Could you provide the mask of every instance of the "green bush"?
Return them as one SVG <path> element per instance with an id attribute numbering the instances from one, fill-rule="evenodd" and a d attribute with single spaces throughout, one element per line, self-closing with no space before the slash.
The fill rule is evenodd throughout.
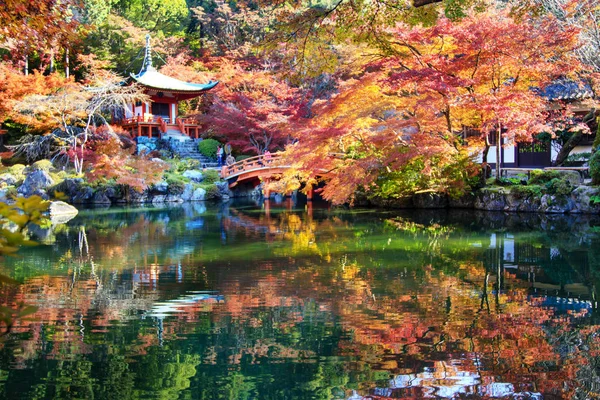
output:
<path id="1" fill-rule="evenodd" d="M 511 188 L 511 193 L 516 197 L 522 199 L 533 197 L 538 198 L 543 195 L 543 187 L 538 185 L 518 185 L 520 186 L 515 186 Z"/>
<path id="2" fill-rule="evenodd" d="M 563 164 L 565 166 L 577 166 L 590 160 L 591 154 L 590 152 L 583 152 L 581 153 L 577 153 L 569 155 Z"/>
<path id="3" fill-rule="evenodd" d="M 23 180 L 25 177 L 24 171 L 25 171 L 26 166 L 22 164 L 16 164 L 12 166 L 10 166 L 7 170 L 7 172 L 14 176 L 17 180 Z"/>
<path id="4" fill-rule="evenodd" d="M 551 170 L 532 170 L 530 173 L 530 177 L 528 183 L 530 185 L 544 185 L 554 179 L 560 179 L 562 176 L 561 171 Z"/>
<path id="5" fill-rule="evenodd" d="M 212 184 L 208 184 L 203 182 L 203 183 L 198 186 L 206 191 L 205 198 L 207 200 L 212 200 L 217 199 L 220 197 L 218 188 L 214 183 Z"/>
<path id="6" fill-rule="evenodd" d="M 236 161 L 236 162 L 240 161 L 253 157 L 252 155 L 239 155 L 235 157 Z"/>
<path id="7" fill-rule="evenodd" d="M 592 181 L 593 184 L 596 185 L 600 184 L 600 151 L 595 151 L 597 152 L 593 153 L 590 159 L 589 164 L 589 170 Z"/>
<path id="8" fill-rule="evenodd" d="M 568 181 L 564 179 L 556 178 L 548 182 L 544 185 L 548 194 L 562 196 L 568 196 L 574 190 L 574 186 Z"/>
<path id="9" fill-rule="evenodd" d="M 46 159 L 45 159 L 34 162 L 29 168 L 32 171 L 40 170 L 42 171 L 49 172 L 54 169 L 54 167 L 51 161 Z"/>
<path id="10" fill-rule="evenodd" d="M 176 158 L 169 161 L 170 167 L 169 171 L 176 173 L 182 173 L 188 170 L 197 169 L 200 163 L 198 160 L 192 159 L 180 159 Z"/>
<path id="11" fill-rule="evenodd" d="M 212 159 L 216 159 L 216 157 L 217 147 L 221 145 L 221 143 L 214 139 L 210 138 L 209 139 L 205 139 L 199 142 L 198 147 L 199 152 L 203 155 L 207 157 Z"/>
<path id="12" fill-rule="evenodd" d="M 186 184 L 190 182 L 189 178 L 184 177 L 180 175 L 173 173 L 166 173 L 164 178 L 168 185 L 168 189 L 169 193 L 177 195 L 183 193 Z"/>
<path id="13" fill-rule="evenodd" d="M 208 184 L 212 184 L 220 180 L 219 172 L 217 170 L 211 169 L 207 169 L 203 171 L 203 174 L 204 178 L 203 182 Z"/>

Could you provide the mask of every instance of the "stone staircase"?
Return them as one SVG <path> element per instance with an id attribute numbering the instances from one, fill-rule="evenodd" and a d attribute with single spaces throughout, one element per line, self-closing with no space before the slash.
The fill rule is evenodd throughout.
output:
<path id="1" fill-rule="evenodd" d="M 167 141 L 171 150 L 181 158 L 191 158 L 199 161 L 202 168 L 210 168 L 219 169 L 217 162 L 206 157 L 198 151 L 198 142 L 202 139 L 192 139 L 186 135 L 182 134 L 176 127 L 169 126 L 169 128 L 165 134 L 163 134 L 163 139 Z"/>

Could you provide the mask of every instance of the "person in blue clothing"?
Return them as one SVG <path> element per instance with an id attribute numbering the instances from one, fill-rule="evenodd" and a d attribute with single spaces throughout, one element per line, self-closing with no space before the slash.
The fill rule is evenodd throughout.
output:
<path id="1" fill-rule="evenodd" d="M 217 148 L 217 153 L 216 151 L 218 165 L 220 168 L 223 164 L 223 148 L 219 145 Z"/>

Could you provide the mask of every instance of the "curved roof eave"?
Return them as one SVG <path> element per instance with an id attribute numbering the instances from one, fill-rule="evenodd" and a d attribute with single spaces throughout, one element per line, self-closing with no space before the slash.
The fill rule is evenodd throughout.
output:
<path id="1" fill-rule="evenodd" d="M 159 90 L 189 93 L 200 93 L 214 88 L 219 82 L 217 81 L 211 81 L 206 84 L 188 83 L 162 74 L 151 67 L 145 71 L 137 75 L 133 74 L 130 74 L 131 78 L 140 84 L 147 87 Z"/>

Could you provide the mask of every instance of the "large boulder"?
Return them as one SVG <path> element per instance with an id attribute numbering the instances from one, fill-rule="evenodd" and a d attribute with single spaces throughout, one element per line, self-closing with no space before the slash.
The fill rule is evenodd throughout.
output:
<path id="1" fill-rule="evenodd" d="M 62 201 L 52 201 L 48 210 L 48 214 L 53 225 L 58 224 L 65 223 L 75 217 L 78 213 L 77 209 L 71 205 Z"/>
<path id="2" fill-rule="evenodd" d="M 187 170 L 183 172 L 182 176 L 188 178 L 193 182 L 200 183 L 204 180 L 204 176 L 201 171 L 195 170 Z"/>
<path id="3" fill-rule="evenodd" d="M 194 188 L 193 185 L 188 183 L 184 185 L 184 189 L 180 196 L 183 201 L 190 201 L 192 198 L 194 192 Z"/>
<path id="4" fill-rule="evenodd" d="M 448 205 L 448 198 L 445 194 L 431 193 L 420 193 L 414 195 L 412 200 L 415 207 L 425 209 L 442 208 L 446 208 Z"/>
<path id="5" fill-rule="evenodd" d="M 580 186 L 575 188 L 571 194 L 574 205 L 573 210 L 572 208 L 571 213 L 578 213 L 576 214 L 585 213 L 600 213 L 600 203 L 592 202 L 592 197 L 596 197 L 600 196 L 600 192 L 598 188 L 594 188 L 586 186 Z"/>
<path id="6" fill-rule="evenodd" d="M 159 194 L 167 194 L 169 185 L 168 184 L 166 181 L 161 181 L 152 186 L 151 191 L 152 193 Z"/>
<path id="7" fill-rule="evenodd" d="M 232 193 L 229 187 L 229 186 L 228 182 L 215 182 L 215 184 L 218 190 L 218 197 L 222 199 L 223 200 L 227 200 L 234 195 Z"/>
<path id="8" fill-rule="evenodd" d="M 485 210 L 490 211 L 504 211 L 506 206 L 506 192 L 502 189 L 488 189 L 484 188 L 477 193 L 474 205 L 475 209 Z"/>
<path id="9" fill-rule="evenodd" d="M 92 196 L 91 202 L 95 204 L 111 204 L 111 201 L 104 191 L 100 191 L 102 192 L 98 192 L 94 193 L 93 198 Z"/>
<path id="10" fill-rule="evenodd" d="M 204 201 L 206 197 L 206 190 L 202 188 L 198 188 L 196 189 L 195 189 L 192 196 L 190 200 L 193 201 Z"/>
<path id="11" fill-rule="evenodd" d="M 88 186 L 80 186 L 77 191 L 77 192 L 72 195 L 71 198 L 71 202 L 77 204 L 81 204 L 90 202 L 94 195 L 94 192 L 92 188 Z"/>
<path id="12" fill-rule="evenodd" d="M 48 173 L 48 172 L 41 170 L 35 170 L 27 175 L 24 182 L 17 190 L 18 193 L 26 197 L 31 196 L 35 194 L 42 194 L 39 192 L 43 191 L 54 184 L 54 182 Z"/>

